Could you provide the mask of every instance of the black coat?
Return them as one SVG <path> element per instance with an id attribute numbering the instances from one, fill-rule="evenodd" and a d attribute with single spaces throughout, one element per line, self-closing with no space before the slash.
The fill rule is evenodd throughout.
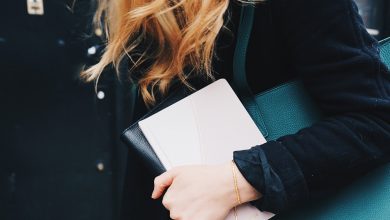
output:
<path id="1" fill-rule="evenodd" d="M 380 60 L 378 52 L 378 43 L 366 31 L 356 5 L 352 0 L 271 0 L 257 6 L 255 22 L 248 53 L 247 66 L 249 83 L 254 93 L 260 92 L 292 79 L 301 78 L 307 90 L 327 117 L 323 120 L 293 135 L 289 135 L 245 151 L 235 152 L 234 159 L 243 175 L 264 196 L 254 203 L 262 210 L 278 213 L 293 205 L 307 200 L 312 196 L 324 192 L 335 190 L 383 163 L 389 161 L 390 149 L 390 72 Z M 167 215 L 161 214 L 163 207 L 158 203 L 149 200 L 153 185 L 153 175 L 148 174 L 138 160 L 130 155 L 127 182 L 125 186 L 125 198 L 131 198 L 131 203 L 125 202 L 123 207 L 124 216 L 131 217 L 141 210 L 153 210 L 146 218 L 144 214 L 138 216 L 144 219 L 166 219 Z M 232 63 L 235 37 L 227 32 L 221 32 L 218 42 L 217 58 L 214 64 L 216 76 L 230 79 L 232 72 Z M 240 5 L 232 2 L 229 9 L 232 20 L 226 24 L 234 34 L 238 24 Z M 136 118 L 140 117 L 145 111 L 139 110 L 140 114 Z"/>

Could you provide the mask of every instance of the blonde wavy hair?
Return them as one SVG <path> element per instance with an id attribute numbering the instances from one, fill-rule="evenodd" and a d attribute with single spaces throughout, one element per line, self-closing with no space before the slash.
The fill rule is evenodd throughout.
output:
<path id="1" fill-rule="evenodd" d="M 151 104 L 155 103 L 155 92 L 166 93 L 172 81 L 177 78 L 184 84 L 190 87 L 187 81 L 188 74 L 183 73 L 185 69 L 192 73 L 204 74 L 213 79 L 211 65 L 217 36 L 224 24 L 224 16 L 229 4 L 229 0 L 98 0 L 98 7 L 93 22 L 105 30 L 105 35 L 107 42 L 106 48 L 99 62 L 81 73 L 81 77 L 87 81 L 98 81 L 99 77 L 105 68 L 113 63 L 118 74 L 121 61 L 127 56 L 133 63 L 131 71 L 147 61 L 148 66 L 138 82 L 141 94 L 146 104 Z M 262 0 L 236 0 L 245 3 L 254 3 Z M 103 19 L 104 27 L 100 26 Z"/>

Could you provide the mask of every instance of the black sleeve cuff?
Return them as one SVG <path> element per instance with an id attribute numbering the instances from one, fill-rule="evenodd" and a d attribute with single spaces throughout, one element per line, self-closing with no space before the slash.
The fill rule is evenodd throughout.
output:
<path id="1" fill-rule="evenodd" d="M 275 141 L 271 141 L 259 146 L 254 147 L 249 150 L 239 151 L 234 152 L 234 160 L 238 168 L 247 181 L 262 194 L 262 198 L 251 203 L 260 209 L 258 210 L 271 212 L 276 214 L 308 198 L 308 191 L 305 180 L 300 168 L 295 160 L 288 150 L 279 142 Z"/>

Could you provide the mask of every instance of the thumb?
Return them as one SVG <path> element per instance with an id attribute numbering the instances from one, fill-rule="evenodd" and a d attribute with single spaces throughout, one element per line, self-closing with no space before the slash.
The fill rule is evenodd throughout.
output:
<path id="1" fill-rule="evenodd" d="M 168 171 L 167 171 L 154 179 L 154 189 L 151 197 L 154 199 L 158 199 L 164 192 L 172 183 L 174 179 L 174 176 L 172 172 Z"/>

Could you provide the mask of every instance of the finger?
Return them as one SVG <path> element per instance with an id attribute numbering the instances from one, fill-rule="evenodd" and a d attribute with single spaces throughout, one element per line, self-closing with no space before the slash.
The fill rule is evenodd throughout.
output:
<path id="1" fill-rule="evenodd" d="M 168 171 L 155 178 L 154 183 L 154 189 L 152 193 L 152 198 L 154 199 L 158 199 L 171 184 L 172 184 L 174 177 L 171 172 Z"/>

